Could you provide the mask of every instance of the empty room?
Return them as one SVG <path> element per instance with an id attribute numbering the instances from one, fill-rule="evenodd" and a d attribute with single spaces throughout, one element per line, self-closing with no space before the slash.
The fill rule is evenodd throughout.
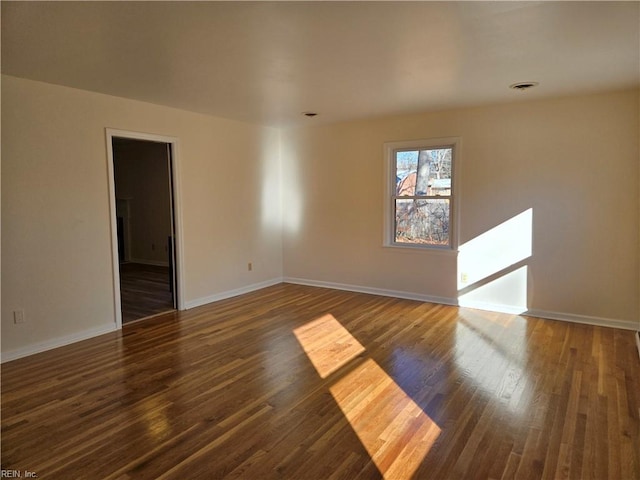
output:
<path id="1" fill-rule="evenodd" d="M 230 2 L 2 2 L 1 6 L 2 302 L 1 339 L 1 477 L 50 479 L 593 479 L 640 480 L 640 2 Z"/>

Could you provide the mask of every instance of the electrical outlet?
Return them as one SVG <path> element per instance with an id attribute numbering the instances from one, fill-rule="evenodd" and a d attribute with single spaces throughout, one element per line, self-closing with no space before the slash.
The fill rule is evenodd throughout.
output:
<path id="1" fill-rule="evenodd" d="M 248 271 L 252 271 L 253 267 L 252 262 L 249 262 L 248 265 Z"/>
<path id="2" fill-rule="evenodd" d="M 13 312 L 14 322 L 14 324 L 20 324 L 24 323 L 24 310 L 20 309 Z"/>
<path id="3" fill-rule="evenodd" d="M 465 273 L 461 273 L 461 283 L 466 284 L 468 283 L 468 275 L 465 271 Z"/>

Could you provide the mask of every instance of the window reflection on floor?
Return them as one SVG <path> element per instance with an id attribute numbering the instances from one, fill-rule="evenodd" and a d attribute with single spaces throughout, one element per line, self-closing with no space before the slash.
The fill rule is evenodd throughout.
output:
<path id="1" fill-rule="evenodd" d="M 497 399 L 512 414 L 528 414 L 533 384 L 525 368 L 528 357 L 526 337 L 527 331 L 527 320 L 522 317 L 510 317 L 508 325 L 492 322 L 489 314 L 483 315 L 471 311 L 460 315 L 456 326 L 454 354 L 455 363 L 462 374 L 478 386 L 484 394 Z"/>

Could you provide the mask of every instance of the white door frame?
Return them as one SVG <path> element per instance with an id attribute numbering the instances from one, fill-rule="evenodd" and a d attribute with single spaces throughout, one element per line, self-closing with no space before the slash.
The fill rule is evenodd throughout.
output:
<path id="1" fill-rule="evenodd" d="M 119 264 L 116 206 L 114 159 L 113 157 L 113 138 L 124 138 L 165 143 L 170 145 L 172 166 L 171 173 L 172 177 L 173 193 L 174 239 L 175 260 L 174 269 L 177 287 L 176 303 L 178 310 L 185 310 L 183 281 L 184 277 L 183 246 L 180 169 L 179 154 L 179 141 L 176 137 L 105 128 L 108 160 L 108 173 L 111 231 L 112 268 L 113 278 L 115 319 L 116 329 L 122 329 L 122 321 Z"/>

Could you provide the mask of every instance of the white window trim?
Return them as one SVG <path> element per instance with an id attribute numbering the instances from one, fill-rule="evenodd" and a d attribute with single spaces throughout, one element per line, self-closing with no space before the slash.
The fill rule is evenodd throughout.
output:
<path id="1" fill-rule="evenodd" d="M 404 251 L 416 251 L 445 254 L 457 254 L 460 211 L 460 189 L 461 137 L 444 137 L 437 138 L 405 141 L 387 142 L 383 143 L 384 151 L 384 183 L 383 230 L 383 247 L 388 248 L 400 249 Z M 394 234 L 395 223 L 393 219 L 394 212 L 393 199 L 395 181 L 391 182 L 395 171 L 394 165 L 395 157 L 394 152 L 398 150 L 415 149 L 430 149 L 439 147 L 453 147 L 452 170 L 452 188 L 450 204 L 452 221 L 450 221 L 450 246 L 406 244 L 394 242 Z"/>

